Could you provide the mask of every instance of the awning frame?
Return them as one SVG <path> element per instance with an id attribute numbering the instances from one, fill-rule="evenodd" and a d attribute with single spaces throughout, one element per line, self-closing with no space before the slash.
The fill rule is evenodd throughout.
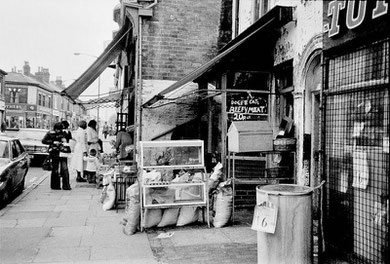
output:
<path id="1" fill-rule="evenodd" d="M 129 34 L 132 29 L 132 26 L 129 26 L 129 23 L 125 23 L 117 33 L 114 38 L 102 53 L 83 74 L 68 87 L 60 93 L 63 95 L 66 95 L 74 100 L 76 98 L 90 86 L 101 74 L 110 65 L 126 46 L 129 41 L 128 40 Z"/>

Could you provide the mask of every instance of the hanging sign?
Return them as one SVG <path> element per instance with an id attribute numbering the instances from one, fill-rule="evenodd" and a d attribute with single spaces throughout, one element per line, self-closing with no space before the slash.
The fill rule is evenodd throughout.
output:
<path id="1" fill-rule="evenodd" d="M 365 189 L 366 189 L 369 181 L 369 168 L 368 163 L 367 154 L 368 153 L 363 150 L 357 149 L 353 151 L 353 181 L 352 186 L 356 188 Z"/>
<path id="2" fill-rule="evenodd" d="M 247 94 L 243 95 L 232 95 L 228 97 L 227 104 L 227 110 L 228 118 L 232 121 L 245 121 L 262 120 L 266 120 L 268 111 L 268 104 L 266 96 L 262 96 Z"/>
<path id="3" fill-rule="evenodd" d="M 276 206 L 268 200 L 259 205 L 256 205 L 255 207 L 252 225 L 251 229 L 262 232 L 274 234 L 275 233 L 277 218 L 277 211 L 278 211 Z"/>

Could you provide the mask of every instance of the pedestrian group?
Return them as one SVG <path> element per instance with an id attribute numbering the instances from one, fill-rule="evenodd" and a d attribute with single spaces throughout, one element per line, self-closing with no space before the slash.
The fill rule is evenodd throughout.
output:
<path id="1" fill-rule="evenodd" d="M 47 133 L 42 140 L 42 143 L 49 145 L 49 157 L 52 163 L 51 179 L 50 184 L 51 189 L 56 190 L 61 190 L 61 177 L 62 179 L 62 190 L 71 190 L 69 179 L 68 159 L 70 162 L 70 167 L 76 170 L 77 173 L 76 182 L 83 182 L 96 183 L 96 173 L 100 166 L 99 157 L 103 149 L 102 141 L 98 138 L 98 134 L 96 129 L 97 123 L 95 120 L 90 120 L 87 126 L 86 121 L 80 121 L 78 128 L 73 136 L 69 129 L 69 123 L 65 121 L 55 123 L 52 130 Z M 72 155 L 70 155 L 71 151 L 71 146 L 74 146 Z"/>
<path id="2" fill-rule="evenodd" d="M 102 140 L 99 139 L 97 129 L 97 122 L 94 120 L 87 122 L 83 120 L 78 123 L 78 129 L 72 134 L 69 130 L 69 123 L 66 121 L 55 123 L 52 130 L 46 133 L 41 143 L 49 145 L 49 158 L 52 164 L 50 185 L 51 189 L 57 190 L 61 190 L 61 177 L 62 179 L 62 190 L 71 190 L 69 178 L 68 160 L 70 163 L 70 167 L 75 170 L 77 174 L 76 181 L 80 182 L 97 183 L 97 173 L 102 164 L 100 162 L 103 151 L 103 147 Z M 115 142 L 113 142 L 113 148 L 115 148 L 118 155 L 116 161 L 120 160 L 133 159 L 133 137 L 134 125 L 123 128 L 117 133 Z M 105 139 L 108 135 L 113 135 L 112 124 L 109 129 L 106 121 L 102 132 Z"/>

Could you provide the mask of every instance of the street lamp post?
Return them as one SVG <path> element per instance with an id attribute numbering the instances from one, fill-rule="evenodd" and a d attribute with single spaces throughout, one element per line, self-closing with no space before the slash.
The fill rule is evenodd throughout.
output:
<path id="1" fill-rule="evenodd" d="M 99 102 L 100 96 L 100 74 L 98 77 L 98 94 L 97 115 L 97 132 L 99 133 L 100 124 L 99 115 L 100 117 L 99 111 L 100 113 L 100 106 Z M 87 56 L 91 57 L 98 58 L 97 56 L 85 53 L 75 52 L 74 55 L 77 56 L 84 55 L 82 56 Z"/>

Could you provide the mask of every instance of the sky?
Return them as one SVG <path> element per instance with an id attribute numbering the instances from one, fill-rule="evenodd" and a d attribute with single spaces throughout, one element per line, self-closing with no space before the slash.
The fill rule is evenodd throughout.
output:
<path id="1" fill-rule="evenodd" d="M 50 73 L 50 80 L 54 82 L 57 76 L 61 76 L 65 86 L 69 86 L 77 78 L 94 62 L 95 58 L 90 56 L 74 56 L 75 51 L 99 57 L 107 44 L 112 40 L 112 33 L 120 27 L 113 20 L 113 10 L 120 0 L 0 0 L 0 69 L 9 72 L 15 67 L 21 71 L 25 61 L 29 62 L 33 74 L 38 71 L 38 67 L 48 68 Z M 108 93 L 110 87 L 113 87 L 113 69 L 109 68 L 101 75 L 101 94 Z M 82 100 L 90 99 L 88 95 L 97 96 L 97 80 L 78 98 Z"/>

